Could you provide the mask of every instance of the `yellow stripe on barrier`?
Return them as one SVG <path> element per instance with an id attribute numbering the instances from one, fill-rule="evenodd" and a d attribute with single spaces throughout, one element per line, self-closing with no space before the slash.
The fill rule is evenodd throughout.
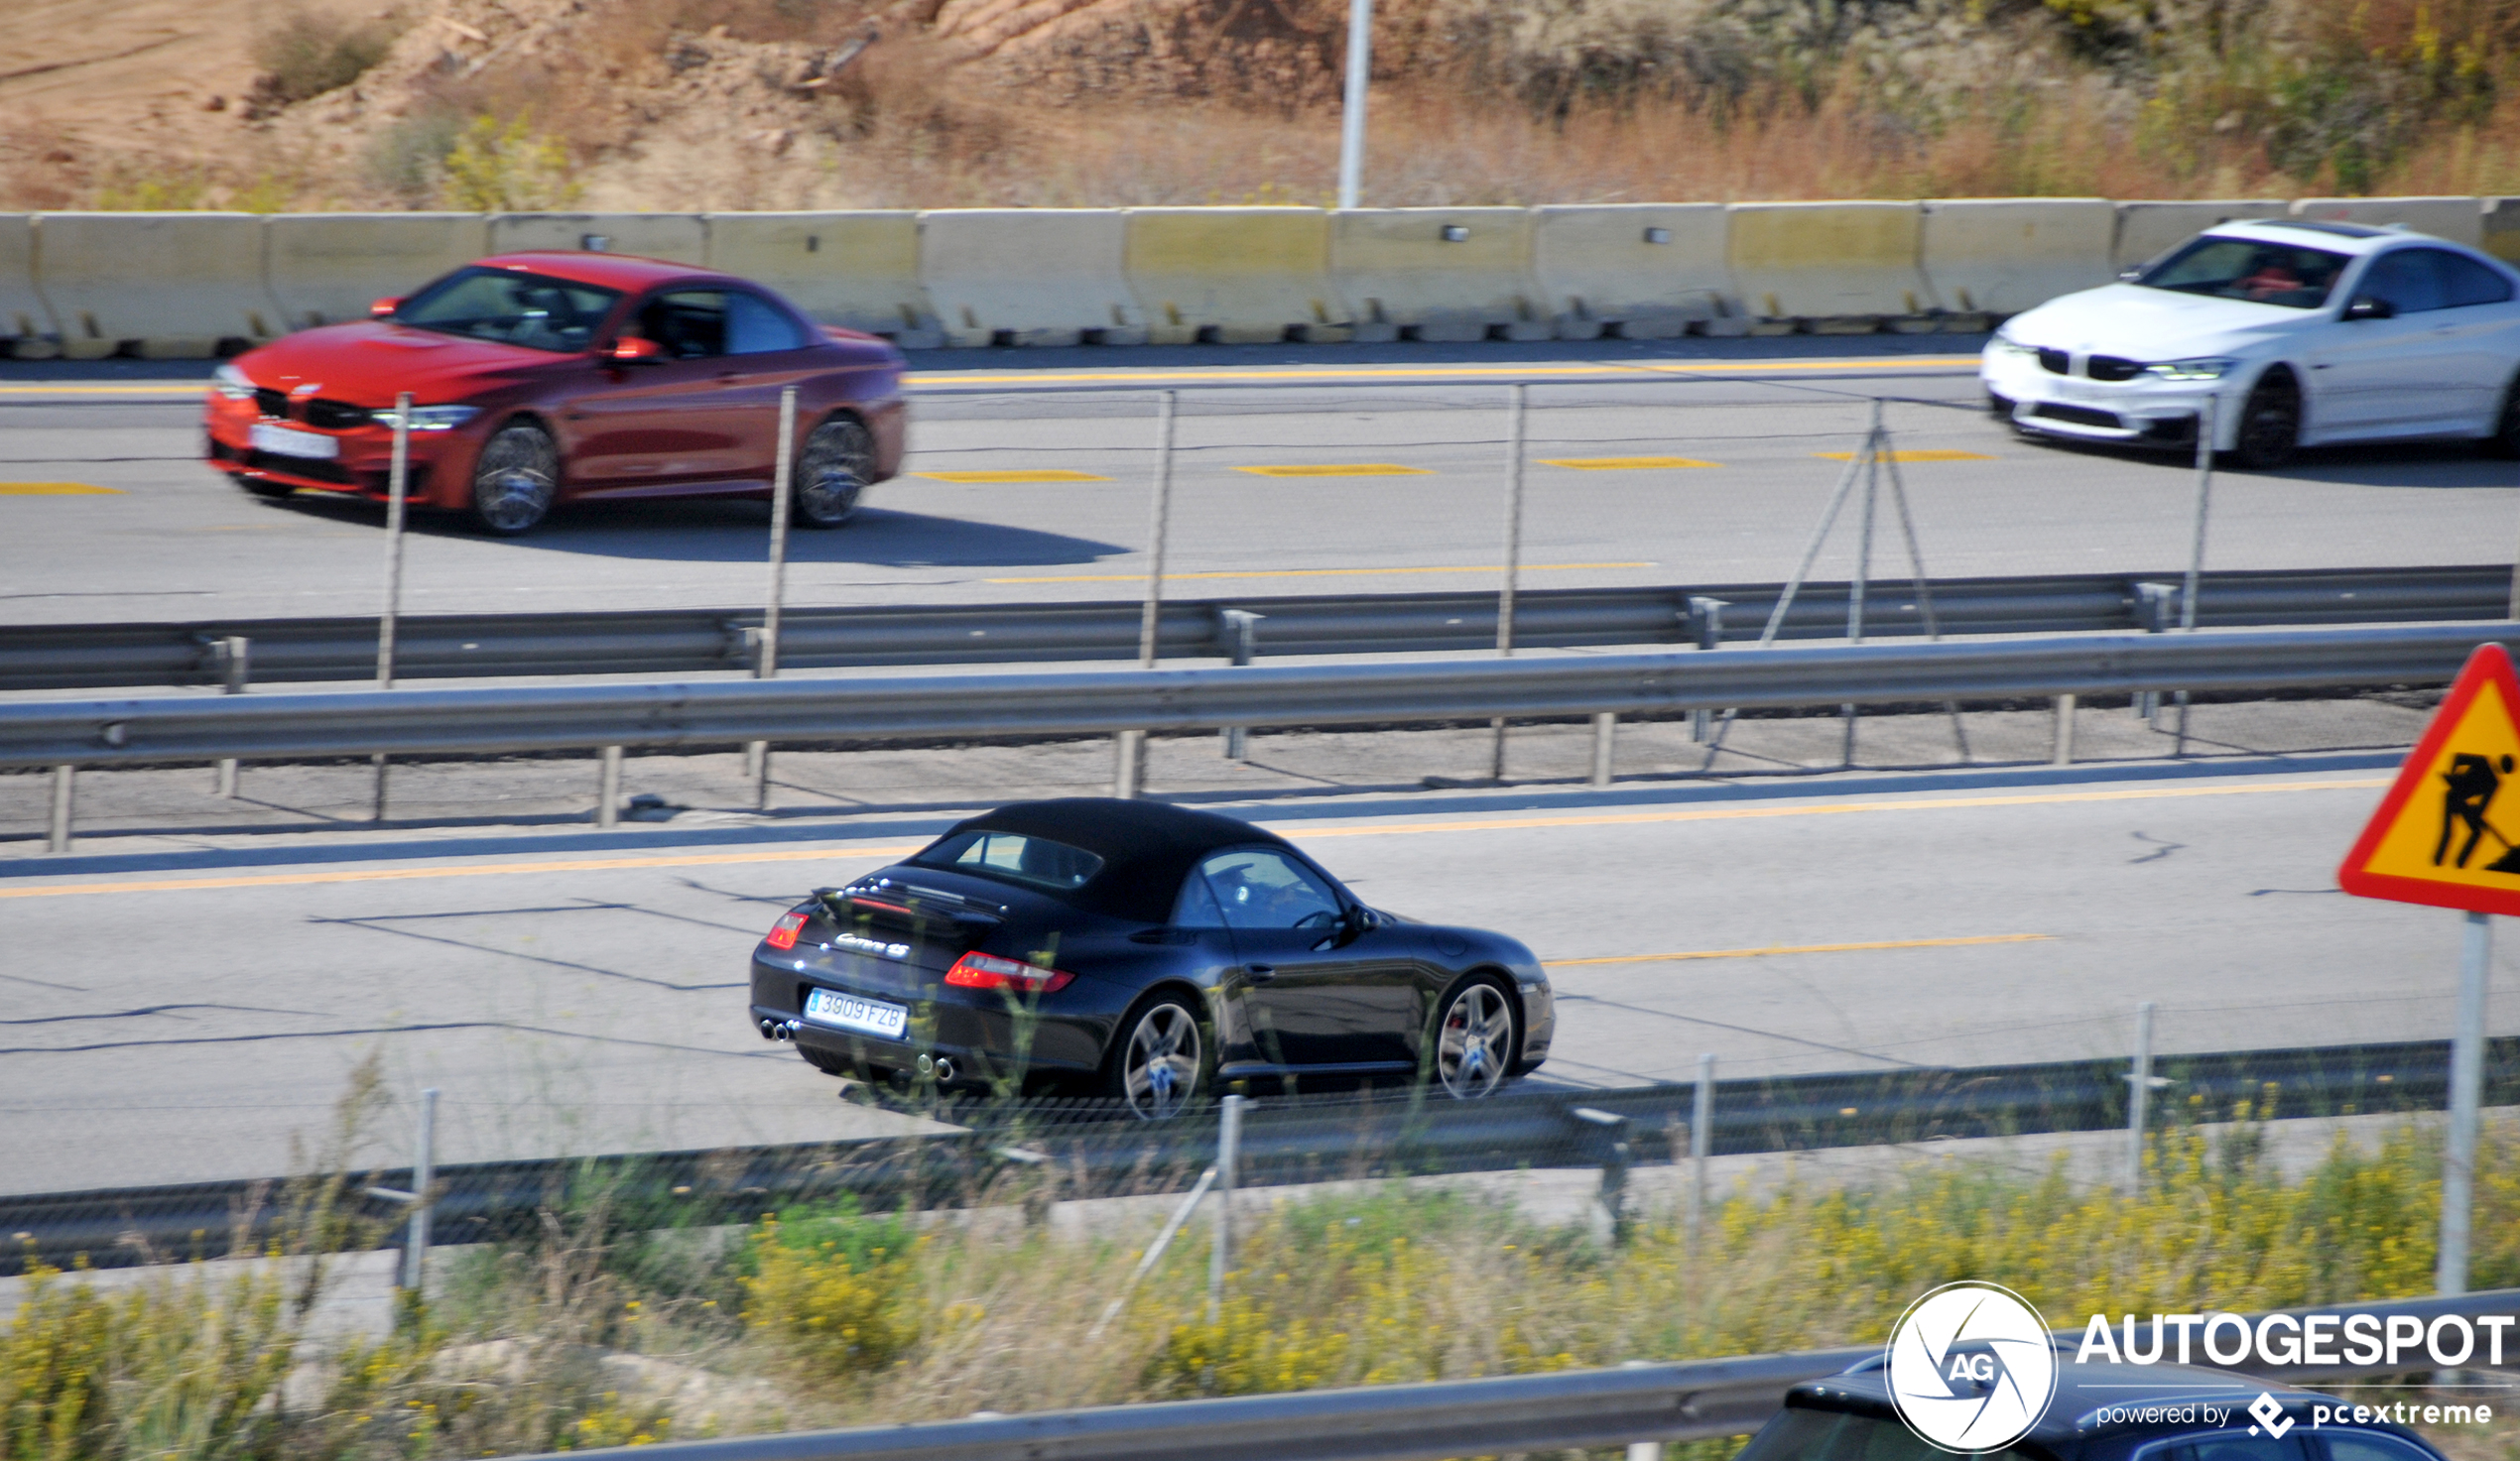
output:
<path id="1" fill-rule="evenodd" d="M 1710 468 L 1721 467 L 1720 463 L 1670 456 L 1616 457 L 1557 459 L 1542 459 L 1539 464 L 1577 470 L 1633 470 Z"/>
<path id="2" fill-rule="evenodd" d="M 1431 469 L 1391 463 L 1361 463 L 1356 464 L 1276 465 L 1244 466 L 1233 468 L 1240 472 L 1271 477 L 1328 477 L 1426 475 L 1434 474 Z"/>
<path id="3" fill-rule="evenodd" d="M 0 482 L 0 496 L 53 496 L 121 495 L 123 490 L 71 482 Z"/>
<path id="4" fill-rule="evenodd" d="M 959 484 L 1001 484 L 1110 481 L 1108 477 L 1078 471 L 1059 469 L 1024 470 L 921 471 L 906 474 L 914 477 Z"/>

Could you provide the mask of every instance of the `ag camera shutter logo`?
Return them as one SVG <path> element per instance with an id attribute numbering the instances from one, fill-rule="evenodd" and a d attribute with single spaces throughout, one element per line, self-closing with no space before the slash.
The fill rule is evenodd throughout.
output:
<path id="1" fill-rule="evenodd" d="M 2027 1300 L 1999 1285 L 1964 1280 L 1934 1289 L 1910 1306 L 1894 1329 L 1887 1353 L 1888 1386 L 1898 1414 L 1919 1437 L 1940 1450 L 1956 1454 L 1999 1450 L 2024 1436 L 2046 1412 L 2057 1388 L 2057 1361 L 2048 1326 Z"/>

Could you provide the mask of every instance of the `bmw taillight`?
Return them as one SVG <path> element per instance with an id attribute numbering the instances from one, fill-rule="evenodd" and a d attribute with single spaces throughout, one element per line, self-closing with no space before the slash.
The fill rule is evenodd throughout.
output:
<path id="1" fill-rule="evenodd" d="M 807 914 L 801 912 L 790 912 L 779 918 L 765 938 L 765 942 L 774 949 L 793 950 L 807 919 Z"/>
<path id="2" fill-rule="evenodd" d="M 1073 974 L 975 951 L 963 954 L 945 975 L 944 981 L 947 985 L 966 988 L 1013 990 L 1026 993 L 1052 993 L 1064 988 L 1073 980 Z"/>

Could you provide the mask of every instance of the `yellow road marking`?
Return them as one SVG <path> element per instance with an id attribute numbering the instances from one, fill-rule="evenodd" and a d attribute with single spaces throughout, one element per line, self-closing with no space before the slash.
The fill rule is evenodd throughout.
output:
<path id="1" fill-rule="evenodd" d="M 1268 570 L 1221 570 L 1165 574 L 1165 580 L 1268 578 L 1338 576 L 1378 576 L 1388 574 L 1467 573 L 1496 573 L 1504 571 L 1504 565 L 1447 565 L 1376 568 L 1335 568 Z M 991 578 L 983 581 L 994 584 L 1030 584 L 1107 582 L 1144 582 L 1145 574 L 1111 574 L 1107 575 L 1070 575 Z M 1519 565 L 1522 572 L 1644 568 L 1658 565 L 1650 561 L 1535 564 Z"/>
<path id="2" fill-rule="evenodd" d="M 1098 482 L 1112 480 L 1106 477 L 1078 471 L 1060 469 L 1023 470 L 922 471 L 906 474 L 911 476 L 952 483 L 989 484 L 1074 482 Z"/>
<path id="3" fill-rule="evenodd" d="M 2310 791 L 2372 790 L 2390 785 L 2387 777 L 2214 787 L 2187 787 L 1754 807 L 1701 807 L 1659 812 L 1505 818 L 1323 828 L 1261 823 L 1293 840 L 1357 835 L 1392 835 L 1950 809 L 2275 793 Z M 725 865 L 903 856 L 918 850 L 923 843 L 720 853 L 315 872 L 0 888 L 0 899 L 437 879 L 497 875 Z"/>
<path id="4" fill-rule="evenodd" d="M 1721 467 L 1720 463 L 1670 456 L 1612 457 L 1558 459 L 1542 459 L 1539 464 L 1580 470 L 1627 470 L 1708 468 Z"/>
<path id="5" fill-rule="evenodd" d="M 69 482 L 0 482 L 0 496 L 68 496 L 91 495 L 121 495 L 123 490 Z"/>
<path id="6" fill-rule="evenodd" d="M 1323 477 L 1432 475 L 1431 469 L 1388 463 L 1362 463 L 1358 464 L 1275 465 L 1235 467 L 1238 472 L 1272 477 Z"/>
<path id="7" fill-rule="evenodd" d="M 2000 458 L 1983 453 L 1953 449 L 1899 449 L 1883 454 L 1880 459 L 1898 462 L 1936 462 L 1995 460 Z M 1822 452 L 1814 454 L 1820 458 L 1843 461 L 1854 460 L 1854 452 Z"/>
<path id="8" fill-rule="evenodd" d="M 1281 380 L 1529 378 L 1633 374 L 1659 375 L 1778 373 L 1881 369 L 1977 368 L 1979 356 L 1921 357 L 1837 358 L 1794 361 L 1603 362 L 1586 364 L 1437 367 L 1330 367 L 1270 370 L 1223 368 L 1004 372 L 1000 373 L 911 372 L 903 377 L 909 386 L 986 385 Z M 209 381 L 159 384 L 0 386 L 0 396 L 193 395 L 208 390 Z"/>
<path id="9" fill-rule="evenodd" d="M 1793 946 L 1780 945 L 1746 948 L 1554 960 L 1544 960 L 1544 968 L 1762 957 L 1768 956 L 2004 944 L 2054 940 L 2055 934 L 2010 934 L 1820 944 Z"/>

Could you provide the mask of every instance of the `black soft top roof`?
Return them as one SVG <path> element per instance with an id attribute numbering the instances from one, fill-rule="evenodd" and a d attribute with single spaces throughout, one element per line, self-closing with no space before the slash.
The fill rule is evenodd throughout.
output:
<path id="1" fill-rule="evenodd" d="M 1105 863 L 1093 878 L 1064 900 L 1084 911 L 1133 921 L 1162 922 L 1169 918 L 1184 878 L 1203 856 L 1220 848 L 1257 843 L 1292 848 L 1282 838 L 1236 818 L 1155 802 L 1101 797 L 1073 797 L 1012 803 L 955 824 L 945 836 L 979 830 L 1021 833 L 1061 842 L 1100 856 Z"/>

